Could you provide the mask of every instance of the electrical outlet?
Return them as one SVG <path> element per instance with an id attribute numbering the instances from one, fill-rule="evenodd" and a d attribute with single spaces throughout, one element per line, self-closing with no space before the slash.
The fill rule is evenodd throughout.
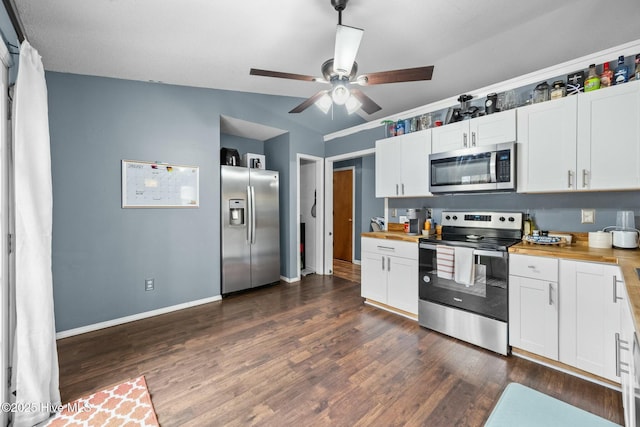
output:
<path id="1" fill-rule="evenodd" d="M 594 224 L 595 222 L 595 210 L 593 209 L 582 209 L 581 212 L 581 223 L 584 224 Z"/>
<path id="2" fill-rule="evenodd" d="M 391 214 L 392 217 L 396 217 L 398 216 L 397 213 L 397 209 L 393 208 L 395 209 L 392 209 Z"/>
<path id="3" fill-rule="evenodd" d="M 152 278 L 148 279 L 145 279 L 145 291 L 150 291 L 154 290 L 154 279 Z"/>

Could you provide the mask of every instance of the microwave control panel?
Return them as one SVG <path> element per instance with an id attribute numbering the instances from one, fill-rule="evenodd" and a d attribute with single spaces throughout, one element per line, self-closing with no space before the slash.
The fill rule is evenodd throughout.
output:
<path id="1" fill-rule="evenodd" d="M 511 150 L 501 150 L 496 153 L 496 170 L 497 182 L 511 182 Z"/>

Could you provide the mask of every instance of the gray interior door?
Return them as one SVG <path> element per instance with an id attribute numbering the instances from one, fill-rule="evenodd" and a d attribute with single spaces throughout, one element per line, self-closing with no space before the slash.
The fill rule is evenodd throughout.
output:
<path id="1" fill-rule="evenodd" d="M 221 246 L 222 260 L 221 264 L 222 278 L 222 293 L 224 294 L 250 288 L 251 284 L 251 268 L 250 247 L 248 239 L 248 200 L 249 172 L 247 168 L 228 166 L 221 166 Z M 242 213 L 241 224 L 233 224 L 231 208 L 239 206 L 235 201 L 243 201 L 244 209 Z"/>
<path id="2" fill-rule="evenodd" d="M 279 208 L 279 177 L 278 172 L 255 169 L 250 169 L 251 176 L 250 181 L 255 196 L 254 203 L 254 212 L 255 226 L 253 232 L 253 243 L 251 247 L 251 265 L 252 286 L 258 286 L 279 281 L 280 275 L 280 247 Z"/>

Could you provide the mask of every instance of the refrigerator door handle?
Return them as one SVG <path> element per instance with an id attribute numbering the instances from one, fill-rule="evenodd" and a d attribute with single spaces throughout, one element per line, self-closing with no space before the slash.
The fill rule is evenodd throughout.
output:
<path id="1" fill-rule="evenodd" d="M 252 222 L 252 205 L 251 190 L 251 186 L 247 186 L 247 215 L 246 222 L 247 220 L 246 227 L 246 237 L 247 243 L 251 244 L 252 240 L 252 234 L 251 236 L 252 228 L 251 226 Z"/>
<path id="2" fill-rule="evenodd" d="M 251 225 L 252 229 L 251 234 L 251 244 L 255 244 L 256 242 L 256 219 L 255 198 L 255 189 L 252 185 L 251 188 Z"/>

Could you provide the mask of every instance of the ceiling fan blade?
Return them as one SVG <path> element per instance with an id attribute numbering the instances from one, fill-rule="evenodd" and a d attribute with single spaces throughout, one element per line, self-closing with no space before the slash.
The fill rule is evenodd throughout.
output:
<path id="1" fill-rule="evenodd" d="M 348 76 L 350 73 L 363 36 L 364 30 L 357 28 L 338 24 L 337 26 L 333 67 L 338 74 Z"/>
<path id="2" fill-rule="evenodd" d="M 361 109 L 365 111 L 367 114 L 371 114 L 383 109 L 369 97 L 360 90 L 356 88 L 351 88 L 351 93 L 356 99 L 362 103 Z"/>
<path id="3" fill-rule="evenodd" d="M 274 71 L 251 68 L 250 75 L 264 76 L 269 77 L 307 81 L 324 81 L 324 79 L 316 77 L 305 75 L 290 73 Z"/>
<path id="4" fill-rule="evenodd" d="M 433 66 L 426 66 L 424 67 L 420 67 L 379 72 L 365 74 L 357 78 L 356 82 L 362 85 L 372 85 L 392 83 L 428 80 L 431 80 L 434 68 Z"/>
<path id="5" fill-rule="evenodd" d="M 290 111 L 288 112 L 291 113 L 299 113 L 303 111 L 313 104 L 320 98 L 329 91 L 323 90 L 318 92 L 300 104 Z"/>

